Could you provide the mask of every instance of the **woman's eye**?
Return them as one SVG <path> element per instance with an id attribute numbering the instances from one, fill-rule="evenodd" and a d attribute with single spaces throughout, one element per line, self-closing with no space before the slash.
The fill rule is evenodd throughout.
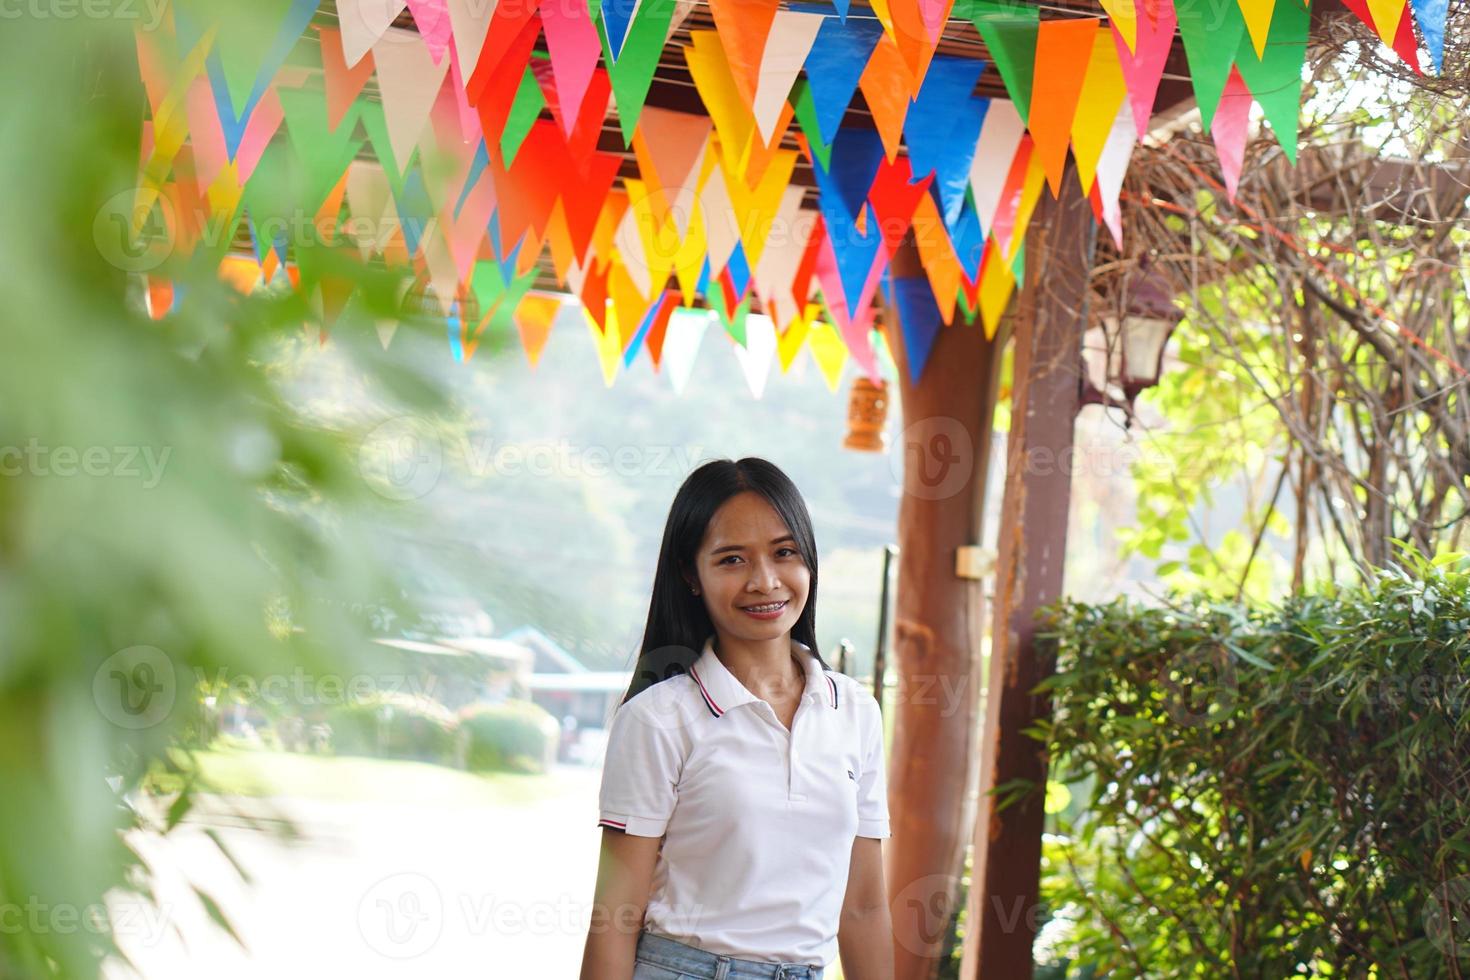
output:
<path id="1" fill-rule="evenodd" d="M 728 555 L 717 563 L 722 565 L 729 561 L 733 559 L 737 559 L 739 557 L 734 555 Z"/>
<path id="2" fill-rule="evenodd" d="M 793 555 L 798 553 L 793 549 L 788 547 L 786 548 L 782 548 L 777 554 L 785 553 L 789 553 Z"/>

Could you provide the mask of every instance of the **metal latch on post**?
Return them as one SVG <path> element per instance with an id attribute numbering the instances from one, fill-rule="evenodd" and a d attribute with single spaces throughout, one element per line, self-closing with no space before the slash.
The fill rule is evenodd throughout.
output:
<path id="1" fill-rule="evenodd" d="M 955 574 L 960 578 L 980 580 L 993 573 L 997 556 L 993 549 L 975 545 L 957 547 Z"/>

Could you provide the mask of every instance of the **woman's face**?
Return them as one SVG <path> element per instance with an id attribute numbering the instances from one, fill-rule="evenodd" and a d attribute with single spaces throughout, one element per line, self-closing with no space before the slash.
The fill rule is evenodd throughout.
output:
<path id="1" fill-rule="evenodd" d="M 695 559 L 699 590 L 718 632 L 749 640 L 769 640 L 787 634 L 800 616 L 809 593 L 810 573 L 796 547 L 796 541 L 776 510 L 761 495 L 747 490 L 728 499 L 712 518 Z M 763 608 L 780 604 L 770 612 Z"/>

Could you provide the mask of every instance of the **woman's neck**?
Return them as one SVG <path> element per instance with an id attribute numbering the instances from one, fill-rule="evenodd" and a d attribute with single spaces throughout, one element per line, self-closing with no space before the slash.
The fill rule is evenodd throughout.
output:
<path id="1" fill-rule="evenodd" d="M 798 659 L 789 632 L 775 639 L 760 641 L 749 641 L 731 638 L 717 633 L 714 643 L 714 653 L 735 678 L 752 694 L 768 703 L 785 701 L 799 694 L 805 685 L 805 669 Z"/>

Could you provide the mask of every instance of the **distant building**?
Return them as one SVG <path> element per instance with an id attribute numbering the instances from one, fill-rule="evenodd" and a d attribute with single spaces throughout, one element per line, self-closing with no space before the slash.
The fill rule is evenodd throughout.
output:
<path id="1" fill-rule="evenodd" d="M 426 694 L 453 711 L 476 702 L 496 703 L 510 698 L 525 699 L 530 695 L 533 655 L 528 648 L 503 640 L 480 637 L 440 637 L 435 642 L 397 638 L 378 638 L 375 642 L 398 652 L 417 690 L 406 692 Z"/>
<path id="2" fill-rule="evenodd" d="M 527 648 L 534 653 L 534 665 L 529 681 L 531 699 L 559 719 L 574 718 L 578 731 L 602 731 L 632 680 L 632 671 L 591 671 L 558 643 L 532 625 L 509 632 L 504 639 Z"/>

